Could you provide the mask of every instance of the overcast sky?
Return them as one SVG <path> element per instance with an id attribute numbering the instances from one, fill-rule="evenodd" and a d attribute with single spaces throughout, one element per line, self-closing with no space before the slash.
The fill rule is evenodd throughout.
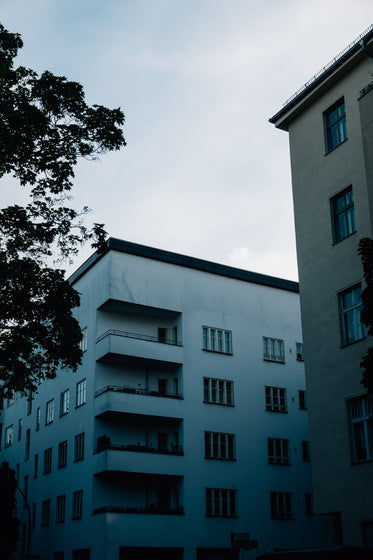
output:
<path id="1" fill-rule="evenodd" d="M 128 145 L 120 152 L 103 156 L 99 162 L 82 162 L 78 166 L 73 194 L 75 207 L 87 205 L 93 210 L 92 221 L 104 222 L 109 235 L 131 241 L 284 278 L 297 279 L 297 272 L 288 142 L 287 134 L 274 128 L 268 120 L 293 93 L 373 22 L 373 0 L 184 0 L 0 0 L 1 22 L 8 30 L 21 33 L 24 43 L 18 62 L 39 72 L 47 69 L 84 85 L 87 102 L 122 108 L 126 116 L 125 135 Z M 2 203 L 6 205 L 21 200 L 21 187 L 3 178 Z M 86 247 L 75 261 L 75 267 L 91 253 Z"/>

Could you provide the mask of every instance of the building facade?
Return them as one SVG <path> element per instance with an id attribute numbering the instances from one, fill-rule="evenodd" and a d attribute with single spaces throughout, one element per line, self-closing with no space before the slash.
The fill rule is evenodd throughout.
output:
<path id="1" fill-rule="evenodd" d="M 27 496 L 31 515 L 31 555 L 44 560 L 141 560 L 151 557 L 176 560 L 213 560 L 231 558 L 231 533 L 249 533 L 250 540 L 258 540 L 258 548 L 244 553 L 248 558 L 272 549 L 328 544 L 329 521 L 312 516 L 312 494 L 298 284 L 110 238 L 106 255 L 93 255 L 70 279 L 81 295 L 81 306 L 75 311 L 83 332 L 83 363 L 76 373 L 62 370 L 54 380 L 43 382 L 32 399 L 18 395 L 4 403 L 1 460 L 7 460 L 16 471 L 20 487 Z M 15 558 L 27 550 L 28 522 L 20 501 L 23 538 Z"/>
<path id="2" fill-rule="evenodd" d="M 372 81 L 373 25 L 367 30 L 293 96 L 270 121 L 277 127 L 289 132 L 302 320 L 305 349 L 306 378 L 309 401 L 310 432 L 315 512 L 334 515 L 336 541 L 354 545 L 373 545 L 373 449 L 371 406 L 361 385 L 362 373 L 360 361 L 371 343 L 360 320 L 363 271 L 357 251 L 359 239 L 372 236 L 373 158 L 373 86 Z"/>

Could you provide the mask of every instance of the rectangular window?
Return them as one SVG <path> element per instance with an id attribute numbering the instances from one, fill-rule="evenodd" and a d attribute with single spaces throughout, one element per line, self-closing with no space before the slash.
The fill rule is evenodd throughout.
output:
<path id="1" fill-rule="evenodd" d="M 9 447 L 13 442 L 13 425 L 11 425 L 7 427 L 5 431 L 5 447 Z"/>
<path id="2" fill-rule="evenodd" d="M 47 425 L 53 422 L 54 418 L 54 399 L 52 399 L 46 403 L 46 422 L 45 420 L 46 425 Z"/>
<path id="3" fill-rule="evenodd" d="M 203 350 L 211 351 L 215 352 L 228 354 L 232 355 L 232 335 L 231 331 L 223 330 L 215 328 L 203 326 L 202 331 L 202 346 Z"/>
<path id="4" fill-rule="evenodd" d="M 22 436 L 22 418 L 20 418 L 18 422 L 18 441 L 20 441 Z"/>
<path id="5" fill-rule="evenodd" d="M 299 390 L 298 394 L 299 396 L 299 409 L 303 410 L 307 410 L 307 406 L 306 391 L 302 390 Z"/>
<path id="6" fill-rule="evenodd" d="M 43 501 L 42 502 L 42 513 L 41 526 L 48 526 L 50 521 L 50 499 L 47 500 Z"/>
<path id="7" fill-rule="evenodd" d="M 206 488 L 206 516 L 229 517 L 233 517 L 237 516 L 237 490 L 228 489 Z"/>
<path id="8" fill-rule="evenodd" d="M 67 414 L 69 410 L 69 393 L 70 393 L 69 389 L 67 389 L 60 394 L 60 416 L 63 416 Z"/>
<path id="9" fill-rule="evenodd" d="M 24 477 L 24 494 L 27 501 L 28 493 L 28 487 L 29 477 L 30 476 L 26 475 Z"/>
<path id="10" fill-rule="evenodd" d="M 159 378 L 158 381 L 158 393 L 162 395 L 163 395 L 167 394 L 168 384 L 168 380 L 166 379 Z"/>
<path id="11" fill-rule="evenodd" d="M 64 495 L 58 495 L 56 501 L 56 523 L 60 523 L 65 522 L 65 514 L 66 496 Z"/>
<path id="12" fill-rule="evenodd" d="M 38 454 L 35 454 L 34 459 L 34 478 L 37 478 L 38 474 Z"/>
<path id="13" fill-rule="evenodd" d="M 360 284 L 338 294 L 340 314 L 341 332 L 342 346 L 346 346 L 364 338 L 366 335 L 365 325 L 361 323 L 360 318 L 362 308 L 361 293 L 363 292 Z"/>
<path id="14" fill-rule="evenodd" d="M 287 412 L 286 393 L 286 389 L 277 387 L 270 387 L 266 386 L 265 389 L 265 394 L 266 410 L 273 412 L 283 412 L 283 413 Z"/>
<path id="15" fill-rule="evenodd" d="M 231 381 L 217 379 L 211 378 L 204 378 L 204 402 L 217 404 L 224 405 L 233 405 L 233 382 Z"/>
<path id="16" fill-rule="evenodd" d="M 32 505 L 32 515 L 31 528 L 34 529 L 36 525 L 36 504 L 35 501 Z"/>
<path id="17" fill-rule="evenodd" d="M 30 452 L 30 443 L 31 431 L 32 430 L 28 429 L 26 430 L 26 434 L 25 453 L 25 461 L 29 460 Z"/>
<path id="18" fill-rule="evenodd" d="M 158 330 L 158 342 L 162 343 L 166 343 L 168 342 L 167 335 L 167 328 L 163 328 L 159 327 Z"/>
<path id="19" fill-rule="evenodd" d="M 74 461 L 76 462 L 80 461 L 84 459 L 84 432 L 75 436 L 75 444 Z"/>
<path id="20" fill-rule="evenodd" d="M 47 474 L 51 472 L 52 466 L 52 448 L 49 448 L 44 451 L 44 463 L 43 474 Z"/>
<path id="21" fill-rule="evenodd" d="M 74 492 L 73 493 L 73 500 L 72 515 L 72 519 L 74 520 L 82 518 L 83 493 L 83 490 L 79 490 Z"/>
<path id="22" fill-rule="evenodd" d="M 326 148 L 327 152 L 332 150 L 347 139 L 346 116 L 344 99 L 343 97 L 340 99 L 324 112 L 324 117 L 326 140 Z"/>
<path id="23" fill-rule="evenodd" d="M 304 361 L 303 352 L 303 343 L 298 343 L 297 341 L 296 346 L 296 359 L 299 361 Z"/>
<path id="24" fill-rule="evenodd" d="M 280 339 L 274 339 L 266 337 L 263 337 L 263 359 L 267 361 L 273 361 L 281 363 L 285 363 L 284 350 L 284 341 Z"/>
<path id="25" fill-rule="evenodd" d="M 348 412 L 351 438 L 352 458 L 353 462 L 361 462 L 373 459 L 373 413 L 372 406 L 367 396 L 362 396 L 351 399 L 347 401 Z"/>
<path id="26" fill-rule="evenodd" d="M 40 428 L 41 418 L 41 411 L 40 407 L 38 407 L 36 413 L 36 430 L 37 432 Z"/>
<path id="27" fill-rule="evenodd" d="M 331 209 L 333 233 L 333 240 L 335 243 L 344 239 L 356 231 L 354 204 L 352 186 L 351 186 L 339 193 L 331 199 Z"/>
<path id="28" fill-rule="evenodd" d="M 277 464 L 288 465 L 290 464 L 289 447 L 289 439 L 272 438 L 268 438 L 268 460 L 270 464 Z"/>
<path id="29" fill-rule="evenodd" d="M 86 327 L 82 329 L 81 332 L 82 337 L 80 343 L 80 348 L 84 353 L 87 349 L 87 327 Z"/>
<path id="30" fill-rule="evenodd" d="M 27 394 L 27 415 L 30 415 L 32 412 L 32 407 L 33 395 L 31 390 L 29 390 Z"/>
<path id="31" fill-rule="evenodd" d="M 7 407 L 9 407 L 14 404 L 15 400 L 15 392 L 12 388 L 9 393 L 10 395 L 7 400 Z"/>
<path id="32" fill-rule="evenodd" d="M 310 461 L 310 446 L 309 441 L 302 441 L 302 460 L 305 461 Z"/>
<path id="33" fill-rule="evenodd" d="M 66 467 L 67 463 L 67 440 L 64 441 L 59 443 L 58 448 L 58 468 L 62 468 Z"/>
<path id="34" fill-rule="evenodd" d="M 78 407 L 82 405 L 86 402 L 86 379 L 84 379 L 76 384 L 76 407 Z"/>
<path id="35" fill-rule="evenodd" d="M 271 519 L 276 520 L 289 520 L 293 519 L 292 511 L 291 506 L 291 493 L 285 492 L 270 492 Z"/>
<path id="36" fill-rule="evenodd" d="M 306 493 L 305 496 L 305 507 L 306 515 L 311 516 L 313 515 L 313 497 L 311 493 Z"/>
<path id="37" fill-rule="evenodd" d="M 212 432 L 205 432 L 205 458 L 214 459 L 235 460 L 235 435 L 233 434 L 222 433 Z"/>

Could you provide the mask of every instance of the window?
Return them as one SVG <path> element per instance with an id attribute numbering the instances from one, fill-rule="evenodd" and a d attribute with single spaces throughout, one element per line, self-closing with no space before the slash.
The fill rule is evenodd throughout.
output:
<path id="1" fill-rule="evenodd" d="M 233 382 L 231 381 L 209 378 L 204 378 L 204 402 L 225 405 L 233 405 Z"/>
<path id="2" fill-rule="evenodd" d="M 231 460 L 235 459 L 235 435 L 233 434 L 222 433 L 212 432 L 205 432 L 205 458 L 212 459 L 220 459 Z"/>
<path id="3" fill-rule="evenodd" d="M 76 390 L 76 407 L 78 407 L 82 405 L 86 402 L 86 379 L 83 379 L 83 380 L 77 383 Z"/>
<path id="4" fill-rule="evenodd" d="M 18 422 L 18 441 L 20 441 L 22 436 L 22 418 L 20 418 Z"/>
<path id="5" fill-rule="evenodd" d="M 37 478 L 38 474 L 38 454 L 35 454 L 34 461 L 34 478 Z"/>
<path id="6" fill-rule="evenodd" d="M 168 342 L 167 335 L 167 328 L 163 328 L 159 327 L 158 330 L 158 342 L 162 343 L 166 343 Z"/>
<path id="7" fill-rule="evenodd" d="M 34 529 L 36 525 L 36 504 L 35 501 L 32 505 L 32 515 L 31 528 Z"/>
<path id="8" fill-rule="evenodd" d="M 26 434 L 25 453 L 25 461 L 29 460 L 30 452 L 30 441 L 31 431 L 32 430 L 28 429 L 26 430 Z"/>
<path id="9" fill-rule="evenodd" d="M 313 515 L 313 495 L 310 493 L 306 493 L 305 496 L 305 507 L 306 515 L 311 516 Z"/>
<path id="10" fill-rule="evenodd" d="M 42 502 L 42 515 L 41 526 L 48 526 L 50 521 L 50 499 L 47 500 L 43 501 Z"/>
<path id="11" fill-rule="evenodd" d="M 237 516 L 237 490 L 227 489 L 206 488 L 206 516 L 233 517 Z"/>
<path id="12" fill-rule="evenodd" d="M 327 110 L 324 113 L 324 118 L 326 138 L 326 146 L 327 152 L 332 150 L 347 139 L 346 118 L 344 98 L 341 98 Z"/>
<path id="13" fill-rule="evenodd" d="M 82 518 L 83 493 L 83 490 L 79 490 L 74 492 L 73 493 L 73 502 L 72 515 L 72 519 L 74 520 Z"/>
<path id="14" fill-rule="evenodd" d="M 12 389 L 11 388 L 9 395 L 10 395 L 7 400 L 7 407 L 9 407 L 14 404 L 15 400 L 15 391 Z"/>
<path id="15" fill-rule="evenodd" d="M 303 461 L 310 461 L 310 446 L 309 441 L 302 441 L 302 457 Z"/>
<path id="16" fill-rule="evenodd" d="M 66 415 L 68 413 L 69 409 L 69 389 L 63 391 L 60 396 L 60 416 Z"/>
<path id="17" fill-rule="evenodd" d="M 266 410 L 273 412 L 287 412 L 286 393 L 286 388 L 270 387 L 265 387 L 265 392 Z"/>
<path id="18" fill-rule="evenodd" d="M 303 354 L 303 343 L 298 343 L 297 341 L 296 346 L 296 359 L 299 361 L 304 361 Z"/>
<path id="19" fill-rule="evenodd" d="M 13 442 L 13 425 L 11 425 L 7 427 L 5 431 L 5 447 L 9 447 Z"/>
<path id="20" fill-rule="evenodd" d="M 61 468 L 66 467 L 67 463 L 67 440 L 64 441 L 59 443 L 58 448 L 58 468 Z"/>
<path id="21" fill-rule="evenodd" d="M 47 474 L 51 472 L 52 464 L 52 448 L 49 448 L 44 451 L 44 463 L 43 474 Z"/>
<path id="22" fill-rule="evenodd" d="M 276 520 L 289 520 L 293 519 L 291 507 L 291 493 L 285 492 L 270 492 L 271 519 Z"/>
<path id="23" fill-rule="evenodd" d="M 277 464 L 288 465 L 290 464 L 289 447 L 289 439 L 268 438 L 268 460 L 270 464 Z"/>
<path id="24" fill-rule="evenodd" d="M 76 462 L 80 461 L 84 459 L 84 432 L 75 436 L 75 444 L 74 461 Z"/>
<path id="25" fill-rule="evenodd" d="M 32 412 L 32 407 L 33 395 L 31 390 L 29 390 L 27 394 L 27 415 L 30 415 Z"/>
<path id="26" fill-rule="evenodd" d="M 46 424 L 47 425 L 53 422 L 54 418 L 54 399 L 52 399 L 46 403 Z"/>
<path id="27" fill-rule="evenodd" d="M 352 187 L 350 186 L 332 198 L 331 201 L 332 225 L 333 229 L 333 241 L 338 242 L 344 239 L 356 231 L 354 204 Z"/>
<path id="28" fill-rule="evenodd" d="M 299 390 L 298 394 L 299 396 L 299 409 L 303 410 L 307 410 L 307 404 L 306 395 L 306 391 L 302 390 Z"/>
<path id="29" fill-rule="evenodd" d="M 228 354 L 232 354 L 232 335 L 231 331 L 223 330 L 204 326 L 202 330 L 203 330 L 203 344 L 202 346 L 203 350 L 211 351 L 216 352 Z"/>
<path id="30" fill-rule="evenodd" d="M 80 341 L 80 348 L 84 353 L 87 349 L 87 327 L 86 327 L 82 329 L 81 332 L 82 337 Z"/>
<path id="31" fill-rule="evenodd" d="M 56 523 L 61 523 L 65 521 L 65 514 L 66 496 L 64 495 L 58 495 L 56 501 Z"/>
<path id="32" fill-rule="evenodd" d="M 158 381 L 158 393 L 163 395 L 167 393 L 168 384 L 168 380 L 166 379 L 159 378 Z"/>
<path id="33" fill-rule="evenodd" d="M 352 458 L 353 462 L 360 462 L 373 459 L 373 413 L 372 406 L 367 396 L 362 396 L 351 399 L 347 401 L 348 412 L 350 427 L 352 454 Z"/>
<path id="34" fill-rule="evenodd" d="M 285 363 L 284 350 L 284 341 L 279 339 L 275 339 L 263 337 L 263 359 L 267 361 L 273 361 L 281 363 Z"/>
<path id="35" fill-rule="evenodd" d="M 30 476 L 26 475 L 24 477 L 24 494 L 27 501 L 28 493 L 28 487 L 29 477 Z"/>
<path id="36" fill-rule="evenodd" d="M 361 293 L 363 292 L 360 284 L 342 292 L 338 295 L 339 299 L 341 330 L 342 346 L 346 346 L 364 338 L 366 335 L 365 326 L 361 323 L 360 318 L 362 308 Z"/>
<path id="37" fill-rule="evenodd" d="M 38 407 L 36 413 L 36 430 L 37 432 L 40 428 L 41 416 L 41 411 L 40 407 Z"/>

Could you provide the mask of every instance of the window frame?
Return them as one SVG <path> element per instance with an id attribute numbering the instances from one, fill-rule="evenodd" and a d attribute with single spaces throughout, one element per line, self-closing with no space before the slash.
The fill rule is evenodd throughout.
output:
<path id="1" fill-rule="evenodd" d="M 66 508 L 66 496 L 67 495 L 63 494 L 62 495 L 58 495 L 56 498 L 56 523 L 61 523 L 65 522 Z"/>
<path id="2" fill-rule="evenodd" d="M 59 469 L 64 468 L 67 466 L 67 458 L 68 444 L 67 440 L 58 443 L 58 464 L 57 468 Z"/>
<path id="3" fill-rule="evenodd" d="M 233 390 L 234 384 L 232 380 L 227 380 L 207 377 L 203 377 L 203 402 L 209 404 L 215 404 L 225 406 L 234 406 L 234 392 Z"/>
<path id="4" fill-rule="evenodd" d="M 348 139 L 347 128 L 346 109 L 344 97 L 343 95 L 323 112 L 324 129 L 325 137 L 326 154 L 331 152 Z M 337 111 L 335 120 L 331 121 L 331 116 Z M 333 139 L 333 131 L 336 126 L 336 138 Z M 343 106 L 343 108 L 340 114 L 340 110 Z"/>
<path id="5" fill-rule="evenodd" d="M 86 433 L 82 432 L 76 435 L 75 435 L 74 456 L 74 462 L 78 462 L 84 460 L 84 444 L 85 434 Z"/>
<path id="6" fill-rule="evenodd" d="M 83 514 L 83 491 L 82 489 L 73 492 L 72 507 L 72 520 L 77 520 L 82 518 Z"/>
<path id="7" fill-rule="evenodd" d="M 301 410 L 307 410 L 307 394 L 306 390 L 298 390 L 299 408 Z"/>
<path id="8" fill-rule="evenodd" d="M 69 411 L 70 393 L 70 389 L 66 389 L 60 393 L 60 417 L 65 416 Z"/>
<path id="9" fill-rule="evenodd" d="M 209 431 L 204 431 L 204 439 L 205 459 L 213 459 L 231 461 L 236 460 L 235 443 L 235 434 Z"/>
<path id="10" fill-rule="evenodd" d="M 86 378 L 85 378 L 76 383 L 76 408 L 80 407 L 86 403 Z"/>
<path id="11" fill-rule="evenodd" d="M 50 399 L 46 404 L 46 410 L 45 425 L 47 425 L 51 424 L 54 420 L 54 399 Z"/>
<path id="12" fill-rule="evenodd" d="M 51 473 L 52 469 L 52 447 L 51 447 L 44 450 L 43 470 L 43 475 L 45 475 Z"/>
<path id="13" fill-rule="evenodd" d="M 292 495 L 290 492 L 286 492 L 270 491 L 270 497 L 271 519 L 274 520 L 294 520 L 292 509 Z"/>
<path id="14" fill-rule="evenodd" d="M 276 465 L 291 465 L 290 458 L 290 448 L 289 439 L 285 438 L 279 438 L 267 437 L 268 457 L 268 463 Z"/>
<path id="15" fill-rule="evenodd" d="M 82 337 L 80 341 L 79 346 L 81 350 L 83 353 L 87 351 L 87 341 L 88 343 L 87 334 L 87 327 L 85 327 L 81 329 L 81 335 Z"/>
<path id="16" fill-rule="evenodd" d="M 217 327 L 202 326 L 202 350 L 204 351 L 211 352 L 228 355 L 233 355 L 232 346 L 232 331 L 230 330 L 215 328 Z"/>
<path id="17" fill-rule="evenodd" d="M 303 343 L 300 342 L 296 342 L 296 360 L 302 362 L 304 361 L 303 347 Z"/>
<path id="18" fill-rule="evenodd" d="M 373 459 L 373 407 L 367 395 L 362 395 L 347 400 L 348 419 L 349 425 L 352 463 L 355 464 L 372 461 Z M 360 447 L 360 454 L 358 451 L 358 444 Z M 365 455 L 361 456 L 362 451 L 364 451 Z"/>
<path id="19" fill-rule="evenodd" d="M 338 293 L 338 299 L 341 335 L 341 346 L 344 347 L 349 346 L 366 338 L 366 327 L 361 321 L 361 313 L 363 306 L 361 297 L 362 295 L 362 288 L 361 283 L 358 283 Z M 359 301 L 349 305 L 345 298 L 351 293 L 353 300 L 357 292 L 359 292 Z M 351 336 L 353 330 L 354 337 Z"/>
<path id="20" fill-rule="evenodd" d="M 302 460 L 305 462 L 309 462 L 311 461 L 310 448 L 310 442 L 308 441 L 303 441 L 301 442 L 302 450 Z"/>
<path id="21" fill-rule="evenodd" d="M 278 363 L 285 364 L 285 355 L 284 340 L 280 339 L 272 338 L 263 336 L 263 360 L 266 361 L 274 362 Z"/>
<path id="22" fill-rule="evenodd" d="M 356 226 L 355 209 L 352 184 L 330 198 L 331 219 L 332 225 L 332 234 L 333 244 L 339 243 L 357 232 Z M 338 208 L 339 203 L 345 199 L 346 204 L 341 208 Z M 347 200 L 348 195 L 351 195 L 351 201 Z M 343 223 L 341 220 L 343 217 Z"/>
<path id="23" fill-rule="evenodd" d="M 206 508 L 206 517 L 238 517 L 237 500 L 237 489 L 209 488 L 205 488 Z"/>
<path id="24" fill-rule="evenodd" d="M 14 426 L 15 425 L 11 424 L 5 428 L 5 437 L 4 448 L 7 448 L 11 446 L 14 442 Z"/>
<path id="25" fill-rule="evenodd" d="M 49 526 L 50 522 L 50 509 L 51 501 L 52 500 L 49 499 L 42 501 L 41 524 L 42 527 Z"/>
<path id="26" fill-rule="evenodd" d="M 281 387 L 265 386 L 265 401 L 266 411 L 273 412 L 286 413 L 288 412 L 287 405 L 287 392 L 286 388 Z"/>

